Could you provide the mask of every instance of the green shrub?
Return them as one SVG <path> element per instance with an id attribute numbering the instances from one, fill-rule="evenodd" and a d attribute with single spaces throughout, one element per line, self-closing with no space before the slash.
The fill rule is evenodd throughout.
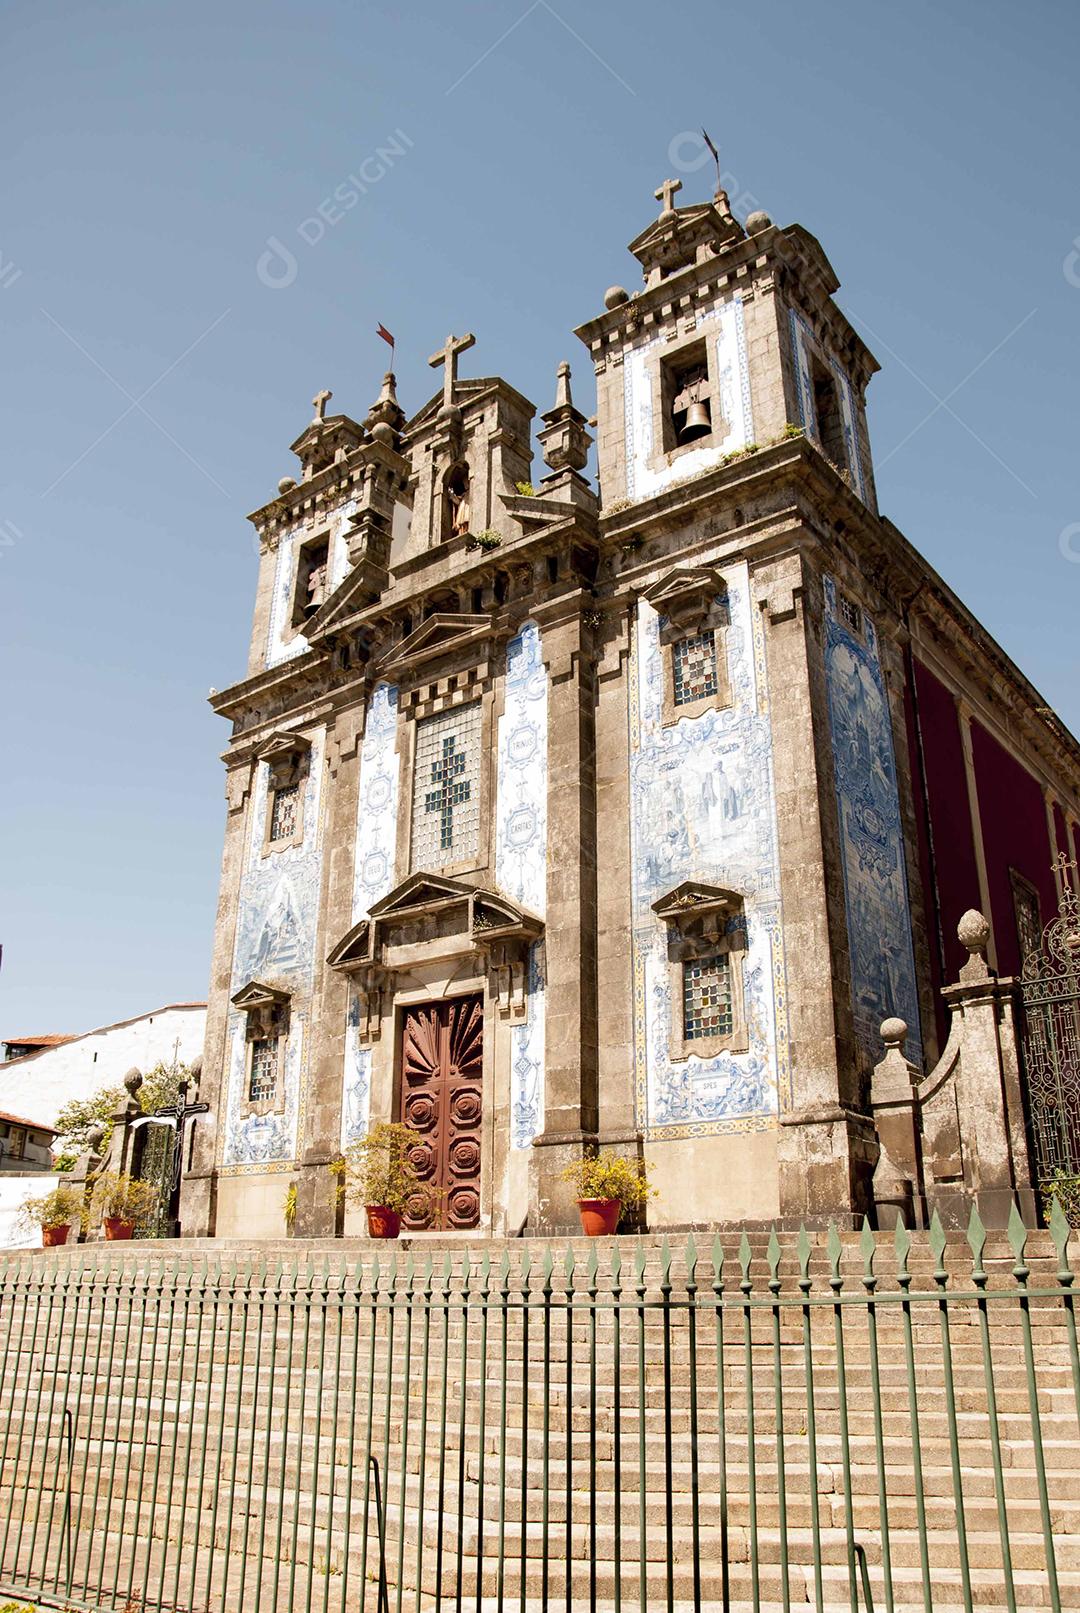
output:
<path id="1" fill-rule="evenodd" d="M 617 1200 L 627 1209 L 640 1209 L 657 1191 L 649 1186 L 647 1179 L 647 1169 L 643 1161 L 631 1161 L 620 1155 L 601 1153 L 590 1155 L 568 1166 L 562 1173 L 562 1179 L 573 1184 L 578 1199 Z"/>

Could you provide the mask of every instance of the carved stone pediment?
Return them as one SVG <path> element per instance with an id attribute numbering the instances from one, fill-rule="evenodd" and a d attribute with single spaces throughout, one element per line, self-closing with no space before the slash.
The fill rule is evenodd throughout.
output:
<path id="1" fill-rule="evenodd" d="M 741 894 L 719 886 L 690 880 L 683 882 L 652 905 L 653 910 L 664 923 L 668 924 L 675 937 L 689 939 L 694 936 L 711 941 L 724 933 L 730 920 L 744 912 L 744 900 Z"/>
<path id="2" fill-rule="evenodd" d="M 679 629 L 690 630 L 700 625 L 710 613 L 717 597 L 726 595 L 726 584 L 718 571 L 708 567 L 675 569 L 667 573 L 646 589 L 644 597 L 657 611 Z"/>
<path id="3" fill-rule="evenodd" d="M 492 991 L 504 1015 L 524 1014 L 529 946 L 543 933 L 543 921 L 501 892 L 418 871 L 374 905 L 368 917 L 352 927 L 328 954 L 328 966 L 350 974 L 361 1001 L 361 1040 L 377 1039 L 385 992 L 392 991 L 395 974 L 420 964 L 473 954 L 482 956 L 492 979 Z"/>
<path id="4" fill-rule="evenodd" d="M 261 1009 L 278 1007 L 288 1003 L 290 999 L 289 993 L 264 982 L 251 980 L 231 998 L 232 1005 L 244 1013 Z"/>
<path id="5" fill-rule="evenodd" d="M 630 243 L 629 248 L 645 269 L 649 283 L 678 269 L 716 254 L 732 243 L 745 238 L 745 232 L 732 215 L 726 196 L 720 191 L 718 201 L 667 209 Z"/>
<path id="6" fill-rule="evenodd" d="M 446 612 L 439 612 L 432 615 L 390 651 L 379 664 L 378 675 L 392 680 L 403 676 L 443 656 L 457 653 L 489 637 L 492 632 L 491 618 L 487 615 Z"/>
<path id="7" fill-rule="evenodd" d="M 255 752 L 259 760 L 276 763 L 287 758 L 307 756 L 311 749 L 311 741 L 306 735 L 287 730 L 275 730 L 262 740 Z"/>

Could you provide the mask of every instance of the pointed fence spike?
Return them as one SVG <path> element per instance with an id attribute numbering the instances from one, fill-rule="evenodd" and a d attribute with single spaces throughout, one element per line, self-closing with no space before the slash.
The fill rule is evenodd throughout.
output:
<path id="1" fill-rule="evenodd" d="M 568 1243 L 564 1263 L 564 1272 L 568 1280 L 572 1279 L 575 1269 L 575 1257 L 574 1248 L 572 1243 Z"/>
<path id="2" fill-rule="evenodd" d="M 595 1239 L 590 1246 L 589 1254 L 586 1266 L 587 1275 L 589 1280 L 590 1286 L 595 1287 L 599 1263 Z"/>
<path id="3" fill-rule="evenodd" d="M 503 1286 L 508 1286 L 511 1267 L 510 1259 L 508 1250 L 504 1249 L 502 1259 L 500 1263 L 500 1276 Z"/>
<path id="4" fill-rule="evenodd" d="M 711 1253 L 716 1283 L 722 1282 L 725 1255 L 719 1230 L 714 1237 Z"/>
<path id="5" fill-rule="evenodd" d="M 838 1283 L 841 1279 L 841 1265 L 843 1254 L 843 1247 L 841 1238 L 835 1221 L 830 1221 L 827 1243 L 827 1249 L 832 1275 L 832 1280 Z"/>
<path id="6" fill-rule="evenodd" d="M 672 1259 L 672 1254 L 668 1238 L 665 1234 L 662 1240 L 661 1249 L 661 1271 L 665 1283 L 669 1279 Z"/>
<path id="7" fill-rule="evenodd" d="M 484 1288 L 486 1289 L 490 1286 L 491 1266 L 491 1261 L 489 1253 L 486 1250 L 481 1263 L 481 1275 Z"/>
<path id="8" fill-rule="evenodd" d="M 744 1231 L 741 1237 L 738 1252 L 738 1259 L 744 1282 L 749 1282 L 749 1271 L 752 1260 L 752 1249 L 746 1232 Z"/>
<path id="9" fill-rule="evenodd" d="M 973 1202 L 971 1209 L 967 1231 L 967 1239 L 976 1266 L 981 1267 L 983 1253 L 987 1239 L 986 1229 L 976 1206 Z"/>
<path id="10" fill-rule="evenodd" d="M 646 1267 L 646 1256 L 643 1242 L 639 1236 L 635 1247 L 634 1266 L 635 1277 L 640 1285 L 643 1281 Z"/>
<path id="11" fill-rule="evenodd" d="M 532 1253 L 528 1244 L 526 1243 L 520 1268 L 520 1275 L 522 1286 L 527 1287 L 532 1269 Z"/>
<path id="12" fill-rule="evenodd" d="M 780 1242 L 774 1225 L 770 1232 L 767 1248 L 767 1261 L 773 1281 L 777 1280 L 782 1253 Z"/>
<path id="13" fill-rule="evenodd" d="M 545 1282 L 545 1286 L 550 1285 L 550 1280 L 554 1267 L 554 1263 L 551 1245 L 548 1242 L 545 1246 L 544 1255 L 542 1265 L 542 1272 Z"/>
<path id="14" fill-rule="evenodd" d="M 911 1235 L 903 1221 L 902 1217 L 898 1217 L 896 1226 L 894 1238 L 898 1272 L 907 1272 L 907 1263 L 912 1245 Z"/>
<path id="15" fill-rule="evenodd" d="M 688 1235 L 685 1254 L 685 1260 L 688 1286 L 694 1284 L 698 1254 L 696 1243 L 692 1230 Z"/>
<path id="16" fill-rule="evenodd" d="M 1063 1271 L 1069 1271 L 1067 1256 L 1067 1248 L 1072 1230 L 1059 1198 L 1055 1196 L 1053 1201 L 1048 1223 L 1051 1236 Z"/>
<path id="17" fill-rule="evenodd" d="M 932 1252 L 941 1264 L 947 1244 L 947 1237 L 936 1208 L 931 1219 L 928 1241 Z"/>
<path id="18" fill-rule="evenodd" d="M 611 1273 L 613 1278 L 617 1281 L 621 1273 L 622 1265 L 622 1259 L 620 1245 L 620 1241 L 617 1239 L 613 1241 L 611 1261 Z"/>
<path id="19" fill-rule="evenodd" d="M 809 1270 L 812 1257 L 813 1247 L 812 1241 L 804 1223 L 800 1228 L 796 1245 L 801 1275 L 804 1281 L 809 1281 Z"/>
<path id="20" fill-rule="evenodd" d="M 1007 1231 L 1008 1240 L 1014 1252 L 1018 1263 L 1023 1261 L 1028 1237 L 1028 1230 L 1024 1224 L 1014 1199 L 1011 1207 Z"/>
<path id="21" fill-rule="evenodd" d="M 868 1218 L 864 1218 L 862 1230 L 860 1236 L 860 1250 L 864 1260 L 865 1276 L 869 1277 L 873 1275 L 873 1267 L 877 1249 L 876 1240 Z"/>

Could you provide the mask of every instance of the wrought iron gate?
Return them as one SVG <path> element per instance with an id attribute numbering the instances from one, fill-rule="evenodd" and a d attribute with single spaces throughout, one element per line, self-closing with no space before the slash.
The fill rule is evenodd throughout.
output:
<path id="1" fill-rule="evenodd" d="M 141 1180 L 151 1183 L 157 1191 L 157 1208 L 137 1226 L 137 1235 L 142 1238 L 164 1238 L 170 1235 L 170 1213 L 176 1133 L 170 1126 L 152 1124 L 144 1126 L 141 1136 L 136 1174 Z"/>
<path id="2" fill-rule="evenodd" d="M 1057 917 L 1044 929 L 1040 947 L 1028 955 L 1023 964 L 1021 983 L 1025 1022 L 1024 1046 L 1027 1093 L 1027 1114 L 1033 1173 L 1045 1210 L 1056 1197 L 1075 1224 L 1080 1211 L 1080 898 L 1069 880 L 1076 867 L 1059 859 L 1063 890 Z"/>

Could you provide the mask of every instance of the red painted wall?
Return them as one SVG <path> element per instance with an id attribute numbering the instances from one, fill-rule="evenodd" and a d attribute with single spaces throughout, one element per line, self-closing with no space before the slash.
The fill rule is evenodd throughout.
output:
<path id="1" fill-rule="evenodd" d="M 956 936 L 957 924 L 964 911 L 980 906 L 980 890 L 959 721 L 954 696 L 931 671 L 916 659 L 913 663 L 915 700 L 925 781 L 925 808 L 928 818 L 928 837 L 932 850 L 930 875 L 935 901 L 927 912 L 932 932 L 936 928 L 939 940 L 933 949 L 939 951 L 939 977 L 934 980 L 935 989 L 955 981 L 967 955 Z M 913 758 L 917 799 L 920 794 L 917 758 Z"/>
<path id="2" fill-rule="evenodd" d="M 1043 791 L 1037 780 L 974 719 L 971 726 L 974 765 L 999 973 L 1014 976 L 1021 968 L 1009 868 L 1014 867 L 1039 890 L 1043 924 L 1052 918 L 1058 906 L 1052 863 L 1057 850 L 1051 844 Z"/>

